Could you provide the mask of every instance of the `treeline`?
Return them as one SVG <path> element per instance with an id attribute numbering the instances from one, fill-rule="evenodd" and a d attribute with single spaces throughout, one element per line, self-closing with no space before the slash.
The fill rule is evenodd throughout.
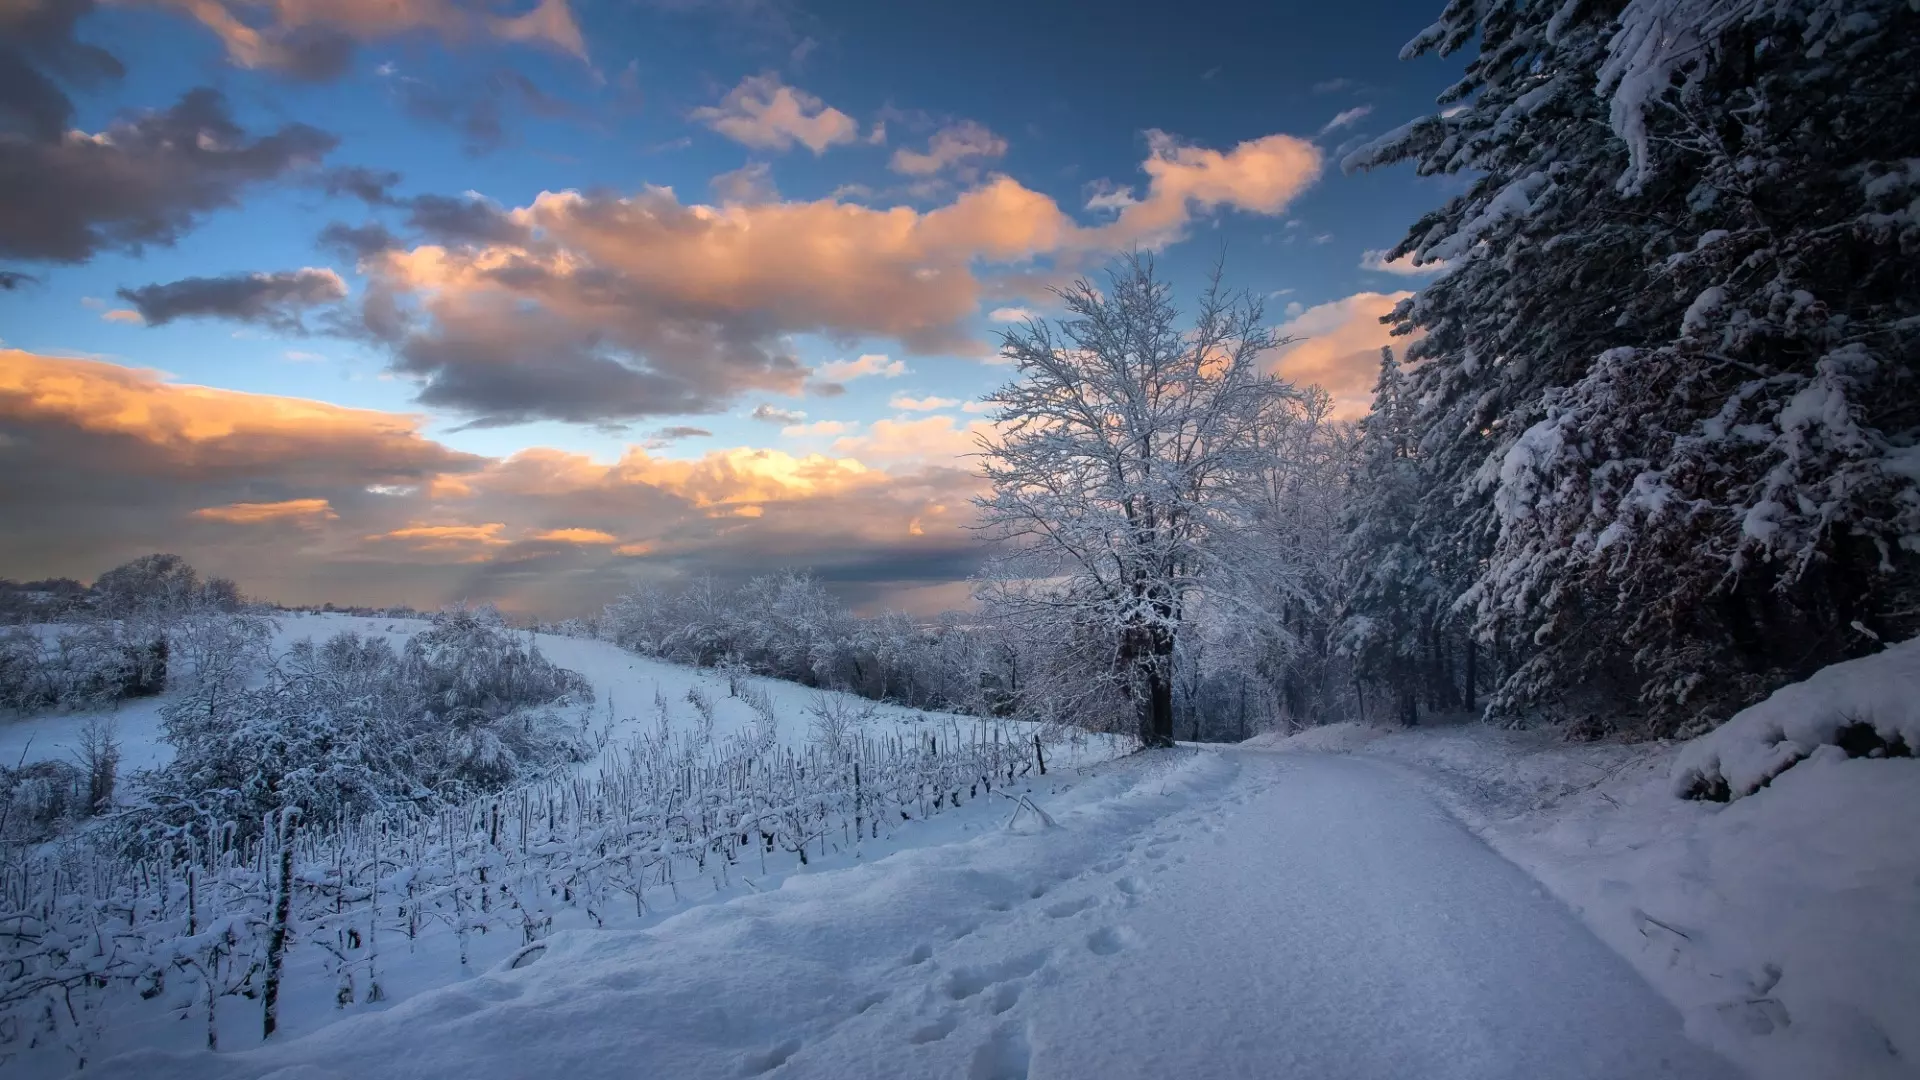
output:
<path id="1" fill-rule="evenodd" d="M 178 555 L 153 553 L 107 571 L 89 588 L 65 579 L 0 586 L 0 597 L 9 598 L 4 609 L 22 621 L 0 633 L 0 709 L 30 710 L 98 707 L 122 700 L 156 695 L 167 688 L 171 669 L 184 666 L 190 679 L 227 662 L 232 654 L 262 647 L 266 632 L 264 621 L 250 616 L 247 605 L 233 581 L 217 577 L 204 579 Z"/>
<path id="2" fill-rule="evenodd" d="M 1396 332 L 1414 334 L 1405 369 L 1387 362 L 1365 431 L 1349 537 L 1349 643 L 1363 674 L 1389 686 L 1401 710 L 1473 699 L 1470 672 L 1487 679 L 1496 716 L 1554 715 L 1654 734 L 1701 730 L 1779 685 L 1920 630 L 1920 212 L 1920 123 L 1920 10 L 1902 0 L 1780 4 L 1747 0 L 1731 5 L 1673 3 L 1485 6 L 1455 4 L 1407 47 L 1408 56 L 1478 47 L 1460 82 L 1440 96 L 1446 111 L 1414 121 L 1346 158 L 1347 169 L 1410 163 L 1422 173 L 1473 176 L 1470 189 L 1420 220 L 1388 257 L 1444 263 L 1447 272 L 1392 313 Z"/>
<path id="3" fill-rule="evenodd" d="M 711 578 L 697 578 L 678 590 L 650 589 L 622 597 L 595 620 L 547 626 L 557 632 L 599 636 L 645 655 L 695 666 L 729 668 L 925 709 L 983 715 L 1009 715 L 1008 695 L 1017 687 L 1017 664 L 1004 645 L 974 618 L 950 612 L 924 622 L 896 612 L 870 618 L 858 617 L 814 578 L 803 572 L 785 571 L 754 578 L 736 588 L 726 588 Z"/>

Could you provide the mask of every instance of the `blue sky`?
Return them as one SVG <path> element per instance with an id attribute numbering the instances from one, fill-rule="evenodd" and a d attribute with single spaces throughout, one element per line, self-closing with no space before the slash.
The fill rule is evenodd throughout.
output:
<path id="1" fill-rule="evenodd" d="M 207 407 L 182 384 L 263 397 L 220 397 L 221 409 L 270 413 L 287 397 L 387 415 L 490 478 L 542 455 L 584 455 L 605 469 L 634 451 L 741 481 L 743 451 L 852 463 L 941 511 L 945 536 L 963 515 L 965 408 L 1007 374 L 984 360 L 1006 308 L 1046 313 L 1044 286 L 1136 245 L 1152 249 L 1184 292 L 1224 253 L 1230 284 L 1268 296 L 1272 320 L 1312 340 L 1276 362 L 1285 376 L 1329 384 L 1351 412 L 1361 408 L 1385 305 L 1423 277 L 1362 268 L 1451 190 L 1403 172 L 1343 176 L 1340 151 L 1426 111 L 1454 71 L 1446 61 L 1396 62 L 1398 47 L 1438 12 L 1433 3 L 1226 6 L 1184 23 L 1164 5 L 783 3 L 749 0 L 477 5 L 451 0 L 204 5 L 198 18 L 177 0 L 94 8 L 84 0 L 32 0 L 62 28 L 9 32 L 71 104 L 66 127 L 108 136 L 142 198 L 177 211 L 168 229 L 127 221 L 113 169 L 15 131 L 0 147 L 15 155 L 71 153 L 73 197 L 40 191 L 42 217 L 78 216 L 96 232 L 85 252 L 30 239 L 32 221 L 0 219 L 0 265 L 34 279 L 0 293 L 0 339 L 49 371 L 122 379 L 99 364 L 154 372 L 126 393 L 162 396 L 171 411 Z M 5 577 L 98 573 L 85 565 L 147 543 L 243 562 L 260 592 L 314 595 L 425 577 L 406 599 L 433 603 L 451 588 L 527 606 L 566 607 L 620 579 L 703 570 L 698 529 L 656 542 L 626 528 L 608 493 L 515 522 L 498 502 L 460 504 L 448 484 L 361 484 L 344 474 L 304 485 L 265 462 L 241 480 L 174 468 L 177 496 L 132 535 L 106 535 L 96 496 L 48 507 L 29 540 L 0 547 Z M 203 87 L 218 90 L 237 132 L 197 136 L 211 153 L 275 135 L 300 146 L 236 182 L 212 165 L 135 154 L 127 126 Z M 967 560 L 956 540 L 925 568 L 882 543 L 828 574 L 864 604 L 949 602 Z M 812 552 L 763 520 L 783 496 L 689 494 L 688 480 L 658 481 L 627 476 L 692 516 L 769 530 L 720 573 Z M 500 524 L 475 547 L 421 542 L 390 566 L 354 545 L 413 529 L 472 528 Z M 13 445 L 57 422 L 99 433 L 99 417 L 49 413 L 43 393 L 38 413 L 16 415 Z M 352 252 L 321 237 L 332 224 L 387 229 L 385 245 Z M 65 56 L 83 44 L 119 60 L 120 78 L 84 78 Z M 374 204 L 345 192 L 347 169 L 394 174 Z M 410 493 L 363 522 L 346 511 L 369 487 Z M 471 210 L 485 237 L 429 221 L 431 208 Z M 372 331 L 369 314 L 386 297 L 406 313 L 405 330 Z M 929 516 L 892 503 L 916 545 L 933 532 Z M 287 557 L 268 568 L 252 551 L 270 531 Z M 201 447 L 198 436 L 144 432 L 148 444 Z M 531 539 L 568 532 L 619 538 L 577 543 Z M 808 481 L 783 501 L 842 490 Z M 200 201 L 159 190 L 171 184 L 214 192 Z M 582 583 L 542 592 L 545 571 Z M 108 487 L 82 471 L 71 486 Z"/>

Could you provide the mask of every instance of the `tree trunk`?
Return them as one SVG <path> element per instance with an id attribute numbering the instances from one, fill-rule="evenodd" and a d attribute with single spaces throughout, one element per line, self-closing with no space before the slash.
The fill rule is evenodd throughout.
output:
<path id="1" fill-rule="evenodd" d="M 300 813 L 298 809 L 289 807 L 282 811 L 278 838 L 280 845 L 278 876 L 267 950 L 263 992 L 263 1039 L 271 1038 L 277 1029 L 279 996 L 286 948 L 288 944 L 292 885 L 294 825 Z"/>
<path id="2" fill-rule="evenodd" d="M 1476 710 L 1477 656 L 1477 647 L 1470 634 L 1465 637 L 1465 648 L 1464 707 L 1469 713 Z"/>

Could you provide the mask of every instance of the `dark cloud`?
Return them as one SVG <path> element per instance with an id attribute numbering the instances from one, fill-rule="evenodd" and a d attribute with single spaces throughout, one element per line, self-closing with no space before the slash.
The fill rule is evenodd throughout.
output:
<path id="1" fill-rule="evenodd" d="M 536 309 L 478 309 L 443 315 L 432 333 L 411 333 L 398 343 L 393 369 L 422 380 L 419 402 L 472 415 L 471 427 L 496 427 L 542 419 L 601 424 L 644 416 L 710 412 L 720 407 L 719 399 L 682 379 L 632 364 L 605 348 L 599 334 L 572 325 Z"/>
<path id="2" fill-rule="evenodd" d="M 320 175 L 319 182 L 325 193 L 331 196 L 347 196 L 359 199 L 371 206 L 389 205 L 393 200 L 389 190 L 403 179 L 397 171 L 359 166 L 345 166 L 327 169 Z"/>
<path id="3" fill-rule="evenodd" d="M 401 246 L 401 239 L 381 224 L 374 222 L 355 227 L 338 221 L 324 226 L 317 240 L 323 246 L 347 255 L 357 260 L 378 254 Z"/>
<path id="4" fill-rule="evenodd" d="M 13 291 L 25 285 L 38 283 L 39 279 L 35 276 L 19 272 L 7 270 L 0 270 L 0 291 Z"/>
<path id="5" fill-rule="evenodd" d="M 657 430 L 654 434 L 654 438 L 666 440 L 675 440 L 693 437 L 710 437 L 713 433 L 709 430 L 693 426 L 671 426 Z"/>
<path id="6" fill-rule="evenodd" d="M 93 0 L 10 0 L 0 6 L 0 139 L 11 135 L 42 142 L 58 140 L 70 126 L 73 104 L 55 80 L 86 86 L 125 75 L 122 63 L 106 50 L 80 42 L 74 36 L 75 23 L 94 9 Z"/>
<path id="7" fill-rule="evenodd" d="M 213 317 L 262 325 L 286 332 L 304 333 L 303 311 L 343 300 L 348 290 L 338 274 L 328 269 L 304 268 L 294 271 L 264 272 L 216 277 L 194 277 L 168 283 L 119 290 L 117 294 L 132 304 L 151 327 L 187 317 Z"/>
<path id="8" fill-rule="evenodd" d="M 530 238 L 529 230 L 511 219 L 499 206 L 485 200 L 467 197 L 459 198 L 428 194 L 414 197 L 404 203 L 408 208 L 407 223 L 434 242 L 444 244 L 523 244 Z"/>
<path id="9" fill-rule="evenodd" d="M 103 248 L 137 250 L 145 244 L 170 244 L 207 212 L 234 204 L 246 187 L 273 180 L 320 159 L 336 145 L 335 137 L 303 124 L 289 124 L 270 135 L 252 136 L 232 120 L 223 96 L 210 88 L 190 90 L 171 108 L 137 114 L 112 123 L 104 139 L 0 137 L 0 255 L 58 262 L 82 262 Z"/>
<path id="10" fill-rule="evenodd" d="M 493 152 L 508 140 L 508 118 L 517 111 L 545 119 L 587 121 L 587 114 L 571 103 L 547 93 L 525 75 L 512 69 L 501 68 L 445 86 L 411 75 L 393 75 L 388 85 L 393 98 L 404 112 L 423 123 L 451 129 L 463 138 L 466 151 L 477 156 Z"/>
<path id="11" fill-rule="evenodd" d="M 796 424 L 806 419 L 806 413 L 799 411 L 783 409 L 763 402 L 755 408 L 750 415 L 753 420 L 775 424 Z"/>

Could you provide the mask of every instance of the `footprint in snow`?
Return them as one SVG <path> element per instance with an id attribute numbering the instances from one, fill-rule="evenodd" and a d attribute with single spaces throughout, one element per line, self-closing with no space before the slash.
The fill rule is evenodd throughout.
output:
<path id="1" fill-rule="evenodd" d="M 1097 955 L 1106 956 L 1115 954 L 1129 947 L 1137 941 L 1137 934 L 1125 927 L 1107 926 L 1095 931 L 1086 938 L 1086 946 L 1089 951 Z"/>
<path id="2" fill-rule="evenodd" d="M 948 996 L 954 1000 L 965 1000 L 996 984 L 1033 974 L 1047 963 L 1048 951 L 1042 950 L 987 965 L 967 966 L 954 969 L 948 977 L 945 989 Z"/>
<path id="3" fill-rule="evenodd" d="M 1095 906 L 1097 901 L 1091 898 L 1081 898 L 1079 899 L 1061 901 L 1050 905 L 1044 909 L 1044 913 L 1050 918 L 1058 919 L 1072 916 Z"/>
<path id="4" fill-rule="evenodd" d="M 801 1043 L 797 1040 L 788 1040 L 767 1050 L 747 1054 L 742 1060 L 741 1075 L 749 1077 L 768 1073 L 782 1065 L 800 1049 Z"/>
<path id="5" fill-rule="evenodd" d="M 909 1042 L 919 1045 L 940 1041 L 953 1032 L 958 1025 L 958 1018 L 953 1013 L 946 1013 L 909 1034 Z"/>
<path id="6" fill-rule="evenodd" d="M 998 1030 L 976 1050 L 970 1062 L 966 1080 L 1028 1080 L 1031 1060 L 1031 1053 L 1024 1031 L 1012 1024 Z"/>

